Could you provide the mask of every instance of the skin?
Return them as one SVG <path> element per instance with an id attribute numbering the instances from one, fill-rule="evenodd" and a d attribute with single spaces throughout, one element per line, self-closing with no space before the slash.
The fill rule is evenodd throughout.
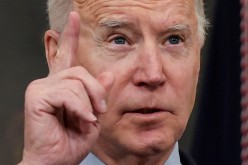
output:
<path id="1" fill-rule="evenodd" d="M 70 14 L 67 24 L 62 34 L 50 30 L 45 34 L 46 53 L 50 72 L 47 78 L 32 82 L 27 89 L 25 105 L 25 144 L 23 160 L 20 164 L 30 164 L 40 162 L 44 164 L 77 164 L 91 151 L 107 164 L 113 165 L 130 164 L 163 164 L 168 158 L 173 149 L 175 144 L 180 138 L 186 126 L 193 107 L 200 66 L 200 53 L 201 45 L 197 31 L 197 19 L 195 15 L 193 0 L 128 0 L 124 1 L 110 0 L 74 0 L 75 11 Z"/>

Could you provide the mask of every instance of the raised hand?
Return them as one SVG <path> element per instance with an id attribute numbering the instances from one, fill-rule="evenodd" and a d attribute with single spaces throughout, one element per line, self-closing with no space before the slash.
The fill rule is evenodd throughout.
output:
<path id="1" fill-rule="evenodd" d="M 25 143 L 22 164 L 70 164 L 78 164 L 90 151 L 99 134 L 100 125 L 97 121 L 96 114 L 103 113 L 108 109 L 105 100 L 106 94 L 110 89 L 114 80 L 114 75 L 106 71 L 95 78 L 84 68 L 77 65 L 77 54 L 80 26 L 80 20 L 79 15 L 75 12 L 71 12 L 67 23 L 61 36 L 57 33 L 50 31 L 46 33 L 53 33 L 53 37 L 59 39 L 58 47 L 46 45 L 46 51 L 49 64 L 49 68 L 50 72 L 48 77 L 34 81 L 28 86 L 25 96 Z M 51 42 L 50 45 L 56 44 L 48 40 L 52 38 L 46 37 L 46 43 Z"/>

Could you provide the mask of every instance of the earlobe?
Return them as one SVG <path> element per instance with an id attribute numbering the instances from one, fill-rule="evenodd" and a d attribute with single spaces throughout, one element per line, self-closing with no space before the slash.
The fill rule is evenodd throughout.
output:
<path id="1" fill-rule="evenodd" d="M 53 30 L 48 30 L 45 34 L 44 38 L 46 54 L 46 57 L 49 69 L 51 72 L 51 68 L 53 64 L 55 58 L 58 52 L 59 44 L 59 33 Z"/>

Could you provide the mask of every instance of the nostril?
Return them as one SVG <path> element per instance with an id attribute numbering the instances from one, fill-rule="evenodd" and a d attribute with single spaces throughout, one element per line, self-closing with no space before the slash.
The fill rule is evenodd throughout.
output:
<path id="1" fill-rule="evenodd" d="M 141 87 L 144 87 L 151 90 L 154 90 L 164 85 L 165 81 L 160 81 L 162 82 L 150 83 L 152 82 L 147 83 L 149 82 L 140 82 L 136 85 L 138 86 Z"/>
<path id="2" fill-rule="evenodd" d="M 155 88 L 163 86 L 165 84 L 166 80 L 165 70 L 163 68 L 162 63 L 160 64 L 158 64 L 154 62 L 148 62 L 140 64 L 140 65 L 135 71 L 133 75 L 133 82 L 136 86 L 143 87 L 147 87 L 151 89 L 155 89 Z"/>
<path id="3" fill-rule="evenodd" d="M 145 71 L 141 80 L 140 78 L 140 82 L 138 84 L 141 86 L 160 87 L 158 86 L 164 85 L 165 81 L 166 80 L 165 75 L 162 71 L 152 72 L 150 71 L 148 74 L 148 70 L 146 73 Z"/>

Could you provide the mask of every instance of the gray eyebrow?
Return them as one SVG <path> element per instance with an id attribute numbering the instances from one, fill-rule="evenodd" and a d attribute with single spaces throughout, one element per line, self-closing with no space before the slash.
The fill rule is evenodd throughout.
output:
<path id="1" fill-rule="evenodd" d="M 99 21 L 100 28 L 101 27 L 107 27 L 111 28 L 116 27 L 120 27 L 128 24 L 129 23 L 125 20 L 121 20 L 111 19 L 106 19 Z"/>
<path id="2" fill-rule="evenodd" d="M 168 27 L 167 30 L 170 31 L 177 31 L 190 30 L 190 25 L 186 23 L 179 23 L 181 24 L 176 24 Z"/>

